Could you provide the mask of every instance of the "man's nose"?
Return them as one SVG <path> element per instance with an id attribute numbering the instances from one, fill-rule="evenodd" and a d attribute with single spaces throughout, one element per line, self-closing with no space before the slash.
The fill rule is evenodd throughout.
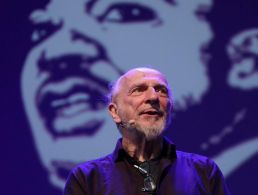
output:
<path id="1" fill-rule="evenodd" d="M 159 103 L 159 97 L 158 93 L 155 89 L 155 88 L 152 87 L 148 89 L 146 93 L 146 102 L 149 103 L 153 104 L 158 103 Z"/>

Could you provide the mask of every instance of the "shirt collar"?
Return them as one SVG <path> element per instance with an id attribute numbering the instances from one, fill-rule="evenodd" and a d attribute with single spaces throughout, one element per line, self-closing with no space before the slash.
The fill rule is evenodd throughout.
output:
<path id="1" fill-rule="evenodd" d="M 167 137 L 163 137 L 163 146 L 162 151 L 160 157 L 161 158 L 166 158 L 171 159 L 176 158 L 176 147 L 174 143 L 170 141 Z M 123 160 L 127 154 L 125 150 L 123 149 L 122 144 L 122 138 L 120 138 L 117 142 L 115 149 L 112 155 L 113 161 L 116 162 Z"/>

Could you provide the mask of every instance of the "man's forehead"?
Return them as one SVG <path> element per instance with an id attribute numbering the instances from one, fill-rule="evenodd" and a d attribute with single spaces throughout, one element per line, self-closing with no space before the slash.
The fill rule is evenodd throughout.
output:
<path id="1" fill-rule="evenodd" d="M 145 68 L 141 68 L 143 69 L 138 69 L 132 70 L 128 72 L 121 78 L 120 85 L 124 87 L 128 87 L 134 85 L 141 84 L 147 81 L 158 81 L 156 82 L 167 84 L 167 81 L 164 75 L 158 71 L 151 69 Z"/>

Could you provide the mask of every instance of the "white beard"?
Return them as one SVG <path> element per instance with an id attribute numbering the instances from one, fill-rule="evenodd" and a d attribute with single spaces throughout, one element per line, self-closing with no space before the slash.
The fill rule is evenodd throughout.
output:
<path id="1" fill-rule="evenodd" d="M 120 128 L 119 128 L 122 134 L 123 129 L 130 132 L 130 134 L 135 134 L 137 137 L 137 135 L 144 136 L 146 140 L 150 141 L 155 139 L 161 135 L 163 133 L 170 123 L 170 116 L 168 115 L 163 116 L 163 118 L 158 121 L 157 121 L 154 123 L 150 121 L 148 122 L 151 124 L 144 123 L 146 124 L 143 124 L 137 120 L 132 119 L 130 120 L 129 121 L 128 117 L 123 114 L 120 115 L 122 121 L 120 124 Z"/>
<path id="2" fill-rule="evenodd" d="M 153 140 L 161 135 L 164 131 L 166 122 L 165 121 L 158 123 L 159 124 L 149 126 L 145 125 L 137 124 L 136 122 L 135 127 L 136 131 L 137 131 L 144 135 L 147 141 L 149 141 Z"/>

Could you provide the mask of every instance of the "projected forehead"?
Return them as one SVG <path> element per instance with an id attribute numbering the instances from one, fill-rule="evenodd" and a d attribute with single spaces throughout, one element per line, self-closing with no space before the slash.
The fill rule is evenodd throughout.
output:
<path id="1" fill-rule="evenodd" d="M 212 1 L 210 0 L 196 0 L 192 1 L 180 0 L 156 0 L 152 1 L 138 0 L 125 1 L 127 0 L 116 0 L 102 1 L 96 0 L 98 1 L 91 1 L 87 2 L 86 7 L 86 11 L 96 18 L 101 22 L 105 20 L 111 22 L 133 22 L 137 20 L 151 20 L 156 17 L 156 14 L 163 14 L 161 13 L 156 13 L 155 10 L 162 9 L 161 5 L 170 6 L 174 6 L 181 5 L 187 7 L 191 9 L 196 9 L 197 6 L 210 6 Z M 201 7 L 204 8 L 206 7 Z"/>
<path id="2" fill-rule="evenodd" d="M 120 1 L 114 0 L 112 1 L 99 1 L 89 2 L 86 7 L 87 13 L 88 13 L 92 16 L 97 19 L 98 22 L 103 23 L 126 23 L 143 22 L 147 22 L 145 21 L 151 22 L 155 21 L 158 22 L 158 18 L 157 14 L 158 14 L 152 6 L 150 2 L 146 3 L 146 1 Z M 163 1 L 170 5 L 173 4 L 173 1 Z M 152 3 L 156 3 L 158 2 L 154 2 Z"/>
<path id="3" fill-rule="evenodd" d="M 133 0 L 129 1 L 125 0 L 111 0 L 107 1 L 99 0 L 90 0 L 86 2 L 87 4 L 87 11 L 92 11 L 92 8 L 95 6 L 99 6 L 99 4 L 102 4 L 102 7 L 112 4 L 115 4 L 119 6 L 120 5 L 130 5 L 130 3 L 132 3 L 136 5 L 139 3 L 139 4 L 143 3 L 147 3 L 146 2 L 145 0 Z M 148 4 L 156 3 L 163 2 L 161 3 L 166 3 L 168 5 L 175 5 L 177 2 L 177 0 L 155 0 L 151 2 L 148 2 Z M 127 12 L 134 11 L 129 9 L 134 7 L 126 6 L 128 7 L 123 7 L 125 12 Z M 111 7 L 111 9 L 116 7 L 114 6 Z M 123 4 L 118 4 L 116 3 L 121 3 Z M 136 14 L 136 12 L 133 13 Z"/>
<path id="4" fill-rule="evenodd" d="M 99 22 L 127 23 L 146 21 L 150 21 L 155 19 L 159 14 L 162 15 L 163 6 L 175 6 L 179 5 L 184 7 L 190 10 L 193 9 L 200 8 L 202 12 L 211 5 L 212 0 L 196 0 L 192 1 L 180 0 L 156 0 L 152 1 L 138 0 L 125 1 L 127 0 L 110 0 L 106 1 L 100 0 L 95 0 L 75 2 L 71 4 L 65 0 L 53 0 L 47 5 L 45 10 L 39 10 L 31 14 L 30 18 L 32 22 L 36 24 L 48 22 L 51 22 L 52 24 L 39 29 L 41 32 L 34 34 L 32 38 L 35 40 L 42 36 L 44 37 L 56 31 L 56 28 L 60 27 L 62 18 L 63 17 L 72 21 L 72 17 L 68 19 L 69 17 L 75 14 L 80 15 L 80 12 L 85 12 L 91 17 L 95 19 Z M 49 28 L 49 32 L 44 32 L 44 28 Z M 76 21 L 77 24 L 83 21 Z M 72 10 L 77 9 L 77 13 Z M 46 16 L 44 11 L 48 12 Z M 63 8 L 60 11 L 60 6 Z M 200 14 L 197 11 L 196 14 Z"/>

